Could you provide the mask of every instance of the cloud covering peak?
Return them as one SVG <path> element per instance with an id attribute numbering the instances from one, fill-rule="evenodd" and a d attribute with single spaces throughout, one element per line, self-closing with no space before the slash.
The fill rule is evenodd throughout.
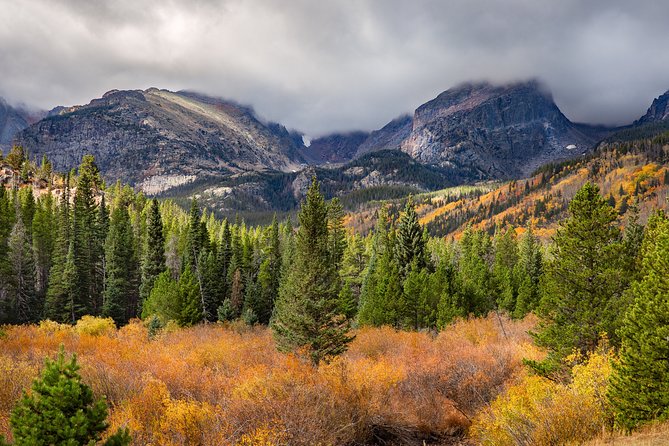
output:
<path id="1" fill-rule="evenodd" d="M 111 89 L 130 89 L 154 86 L 173 90 L 191 89 L 253 105 L 260 115 L 316 136 L 330 131 L 379 128 L 395 116 L 411 110 L 455 84 L 471 80 L 508 81 L 538 77 L 548 84 L 558 105 L 570 119 L 594 123 L 617 124 L 630 122 L 643 114 L 653 98 L 669 89 L 669 29 L 666 24 L 668 1 L 579 0 L 454 0 L 446 2 L 435 0 L 333 0 L 325 2 L 306 0 L 168 0 L 161 2 L 137 0 L 0 0 L 0 96 L 44 108 L 85 103 Z"/>

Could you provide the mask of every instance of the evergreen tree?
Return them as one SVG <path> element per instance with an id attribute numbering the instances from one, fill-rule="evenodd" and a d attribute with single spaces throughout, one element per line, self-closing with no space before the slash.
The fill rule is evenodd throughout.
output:
<path id="1" fill-rule="evenodd" d="M 541 291 L 540 283 L 543 273 L 543 257 L 540 245 L 533 233 L 531 227 L 528 226 L 526 231 L 521 239 L 519 249 L 519 260 L 514 270 L 515 279 L 518 286 L 518 293 L 513 314 L 514 318 L 521 318 L 530 312 L 535 310 L 540 301 Z"/>
<path id="2" fill-rule="evenodd" d="M 130 217 L 126 206 L 119 200 L 112 211 L 108 235 L 105 244 L 106 274 L 104 298 L 102 314 L 107 317 L 112 317 L 117 325 L 122 325 L 137 314 L 138 288 L 138 280 L 137 276 L 138 270 L 136 254 L 134 248 L 133 232 L 130 222 Z"/>
<path id="3" fill-rule="evenodd" d="M 74 259 L 76 270 L 74 301 L 75 320 L 86 314 L 97 314 L 101 307 L 101 294 L 100 279 L 96 274 L 96 262 L 103 254 L 101 250 L 102 244 L 97 238 L 95 226 L 96 215 L 95 192 L 100 185 L 99 171 L 92 156 L 85 154 L 79 167 L 77 182 L 77 187 L 74 199 L 72 239 Z"/>
<path id="4" fill-rule="evenodd" d="M 181 312 L 183 304 L 178 281 L 173 278 L 169 271 L 164 271 L 157 276 L 148 298 L 144 303 L 142 310 L 142 319 L 147 320 L 154 316 L 165 322 L 170 320 L 177 321 L 181 320 Z"/>
<path id="5" fill-rule="evenodd" d="M 314 366 L 344 352 L 352 338 L 348 333 L 350 328 L 349 320 L 340 313 L 338 298 L 340 287 L 340 280 L 337 270 L 332 263 L 332 259 L 335 255 L 329 242 L 333 236 L 329 228 L 336 227 L 339 223 L 328 218 L 328 208 L 320 191 L 319 183 L 314 177 L 300 211 L 294 264 L 280 289 L 272 323 L 272 327 L 278 348 L 282 351 L 306 349 Z"/>
<path id="6" fill-rule="evenodd" d="M 492 273 L 497 290 L 497 306 L 510 314 L 514 313 L 518 290 L 518 286 L 515 279 L 514 270 L 518 261 L 518 248 L 515 237 L 515 230 L 509 227 L 502 235 L 498 235 L 495 240 L 495 253 Z"/>
<path id="7" fill-rule="evenodd" d="M 35 286 L 35 270 L 32 247 L 32 242 L 23 221 L 23 217 L 20 212 L 17 212 L 17 218 L 9 237 L 8 247 L 9 249 L 9 260 L 12 270 L 12 274 L 14 280 L 11 299 L 13 310 L 13 318 L 14 322 L 22 323 L 33 322 L 37 321 L 41 312 L 41 309 L 36 297 Z"/>
<path id="8" fill-rule="evenodd" d="M 400 219 L 397 232 L 396 254 L 398 263 L 403 276 L 407 274 L 415 260 L 418 269 L 426 266 L 425 240 L 423 234 L 423 230 L 419 223 L 412 196 L 410 196 L 406 204 L 403 214 Z"/>
<path id="9" fill-rule="evenodd" d="M 13 286 L 13 274 L 9 258 L 9 248 L 8 243 L 11 230 L 13 226 L 14 212 L 8 195 L 5 190 L 4 186 L 0 186 L 0 323 L 6 323 L 10 322 L 11 305 L 10 296 Z"/>
<path id="10" fill-rule="evenodd" d="M 36 275 L 35 286 L 36 291 L 41 301 L 44 301 L 47 289 L 49 274 L 51 269 L 53 252 L 55 241 L 55 236 L 57 231 L 53 203 L 53 198 L 49 192 L 39 199 L 35 213 L 32 222 L 32 236 Z"/>
<path id="11" fill-rule="evenodd" d="M 188 326 L 197 324 L 204 320 L 204 314 L 199 285 L 196 277 L 191 270 L 190 265 L 187 264 L 179 280 L 178 285 L 180 296 L 180 301 L 182 302 L 180 314 L 178 321 L 182 326 Z"/>
<path id="12" fill-rule="evenodd" d="M 542 365 L 535 365 L 539 371 L 547 372 L 559 368 L 559 361 L 574 350 L 584 354 L 597 348 L 602 333 L 607 333 L 614 345 L 618 345 L 616 331 L 625 308 L 622 293 L 628 285 L 628 276 L 621 258 L 620 232 L 616 225 L 616 213 L 601 196 L 596 185 L 587 182 L 577 193 L 569 206 L 570 217 L 561 224 L 553 240 L 553 261 L 548 267 L 547 288 L 539 309 L 543 320 L 534 336 L 538 344 L 549 349 L 549 357 Z"/>
<path id="13" fill-rule="evenodd" d="M 142 260 L 142 269 L 140 293 L 140 306 L 139 311 L 141 314 L 141 307 L 143 303 L 149 296 L 152 288 L 157 276 L 166 270 L 165 247 L 165 243 L 164 228 L 157 199 L 152 199 L 148 217 L 146 242 L 144 250 L 144 256 Z"/>
<path id="14" fill-rule="evenodd" d="M 669 329 L 669 277 L 667 273 L 669 266 L 669 224 L 665 221 L 659 225 L 653 248 L 649 250 L 643 260 L 642 279 L 634 283 L 631 289 L 634 302 L 626 313 L 620 332 L 621 339 L 620 362 L 614 365 L 614 372 L 611 379 L 609 398 L 614 408 L 616 421 L 622 427 L 629 430 L 640 424 L 669 417 Z"/>
<path id="15" fill-rule="evenodd" d="M 277 219 L 275 214 L 270 227 L 269 232 L 268 251 L 266 257 L 261 264 L 258 274 L 258 283 L 260 287 L 260 297 L 258 305 L 255 310 L 257 317 L 259 323 L 268 324 L 270 321 L 276 299 L 277 300 L 281 278 L 281 266 L 282 262 L 280 241 L 279 234 L 279 227 Z"/>
<path id="16" fill-rule="evenodd" d="M 359 307 L 358 320 L 359 325 L 371 325 L 375 326 L 388 325 L 399 326 L 401 317 L 400 305 L 402 301 L 402 294 L 403 290 L 399 267 L 395 253 L 396 241 L 395 232 L 391 225 L 387 207 L 382 207 L 379 214 L 372 242 L 372 251 L 367 269 L 362 284 Z"/>
<path id="17" fill-rule="evenodd" d="M 61 198 L 58 210 L 57 223 L 57 232 L 54 244 L 52 267 L 49 274 L 47 292 L 45 302 L 45 317 L 58 322 L 66 322 L 71 320 L 68 303 L 69 299 L 69 290 L 64 280 L 64 274 L 69 250 L 71 245 L 70 236 L 71 231 L 69 193 L 68 181 L 65 181 L 65 186 Z"/>
<path id="18" fill-rule="evenodd" d="M 460 244 L 460 254 L 458 274 L 458 282 L 461 288 L 461 297 L 462 311 L 463 315 L 473 314 L 478 316 L 486 314 L 495 307 L 496 299 L 494 292 L 494 285 L 490 268 L 492 253 L 492 245 L 489 235 L 481 231 L 473 231 L 469 228 L 464 231 Z"/>
<path id="19" fill-rule="evenodd" d="M 68 363 L 62 347 L 55 361 L 47 359 L 40 378 L 34 381 L 30 395 L 25 393 L 11 413 L 10 422 L 15 446 L 76 445 L 92 445 L 97 443 L 108 426 L 106 422 L 107 408 L 105 401 L 101 399 L 96 400 L 90 387 L 81 381 L 75 354 Z M 128 430 L 119 430 L 108 438 L 103 444 L 111 446 L 129 445 L 131 440 Z"/>

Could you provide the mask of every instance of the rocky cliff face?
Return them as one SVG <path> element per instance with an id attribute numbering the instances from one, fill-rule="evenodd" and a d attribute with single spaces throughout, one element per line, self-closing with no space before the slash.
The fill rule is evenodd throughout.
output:
<path id="1" fill-rule="evenodd" d="M 350 154 L 355 158 L 379 150 L 401 150 L 420 163 L 469 173 L 463 181 L 473 181 L 481 179 L 504 179 L 525 176 L 544 163 L 565 159 L 582 154 L 611 133 L 611 129 L 572 123 L 557 107 L 548 91 L 537 81 L 495 86 L 488 83 L 468 83 L 448 90 L 416 109 L 413 115 L 401 116 L 380 129 L 372 132 L 360 143 L 355 151 L 342 150 L 332 143 L 330 137 L 322 138 L 321 152 L 337 152 L 344 157 Z M 655 108 L 666 106 L 666 101 Z"/>
<path id="2" fill-rule="evenodd" d="M 481 178 L 512 178 L 526 175 L 544 163 L 572 157 L 590 148 L 609 132 L 605 129 L 571 123 L 554 103 L 550 94 L 539 83 L 532 81 L 503 86 L 495 86 L 487 83 L 465 84 L 447 91 L 415 110 L 410 136 L 402 142 L 401 149 L 420 162 L 445 167 L 456 165 L 473 167 Z"/>
<path id="3" fill-rule="evenodd" d="M 16 134 L 27 127 L 31 124 L 43 117 L 44 113 L 40 111 L 31 111 L 18 107 L 12 107 L 2 98 L 0 98 L 0 151 L 10 146 Z"/>
<path id="4" fill-rule="evenodd" d="M 372 132 L 369 136 L 359 147 L 356 153 L 358 157 L 371 152 L 381 150 L 399 150 L 403 141 L 410 136 L 412 128 L 412 117 L 409 115 L 403 115 L 390 122 L 382 128 Z"/>
<path id="5" fill-rule="evenodd" d="M 23 145 L 34 155 L 47 154 L 57 170 L 66 170 L 78 164 L 85 153 L 93 154 L 105 178 L 109 180 L 119 180 L 145 188 L 147 192 L 156 193 L 187 183 L 200 175 L 218 176 L 268 169 L 287 171 L 299 169 L 304 160 L 299 153 L 301 138 L 279 125 L 260 121 L 251 109 L 234 103 L 189 92 L 173 92 L 155 89 L 143 91 L 111 91 L 83 106 L 54 109 L 46 118 L 18 133 L 15 141 Z"/>
<path id="6" fill-rule="evenodd" d="M 324 137 L 314 139 L 309 146 L 302 149 L 301 153 L 306 160 L 312 164 L 339 163 L 345 162 L 351 160 L 357 152 L 360 145 L 368 139 L 370 133 L 360 131 L 356 132 L 331 134 Z"/>
<path id="7" fill-rule="evenodd" d="M 649 108 L 646 114 L 634 123 L 636 125 L 640 125 L 669 120 L 669 90 L 662 95 L 655 99 Z"/>

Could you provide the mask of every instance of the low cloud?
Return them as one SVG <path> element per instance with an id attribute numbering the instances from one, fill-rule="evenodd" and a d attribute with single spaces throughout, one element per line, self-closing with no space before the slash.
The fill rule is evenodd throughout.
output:
<path id="1" fill-rule="evenodd" d="M 333 0 L 325 2 L 302 0 L 279 2 L 271 0 L 168 0 L 161 2 L 134 0 L 0 0 L 0 95 L 13 102 L 22 102 L 43 108 L 85 103 L 111 89 L 146 88 L 191 89 L 253 105 L 260 115 L 315 136 L 332 131 L 377 128 L 459 82 L 485 79 L 498 82 L 540 77 L 553 92 L 556 102 L 570 119 L 583 122 L 613 124 L 628 123 L 643 114 L 653 98 L 669 89 L 669 27 L 669 1 L 575 0 L 454 0 L 446 2 L 435 0 Z"/>

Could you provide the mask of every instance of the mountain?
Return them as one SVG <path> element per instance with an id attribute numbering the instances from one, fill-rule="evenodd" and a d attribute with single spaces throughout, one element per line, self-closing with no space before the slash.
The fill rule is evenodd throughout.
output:
<path id="1" fill-rule="evenodd" d="M 399 150 L 403 141 L 407 139 L 411 133 L 413 121 L 411 115 L 403 115 L 393 120 L 380 129 L 370 133 L 369 137 L 360 145 L 355 156 L 360 156 L 373 151 L 382 150 Z"/>
<path id="2" fill-rule="evenodd" d="M 311 164 L 341 163 L 351 160 L 357 152 L 360 145 L 368 139 L 370 133 L 361 131 L 356 132 L 342 133 L 337 133 L 314 139 L 313 139 L 308 147 L 304 147 L 300 152 L 305 159 Z"/>
<path id="3" fill-rule="evenodd" d="M 588 151 L 599 141 L 612 133 L 613 129 L 573 123 L 560 111 L 546 88 L 536 80 L 505 85 L 494 85 L 486 82 L 462 84 L 446 91 L 416 109 L 413 115 L 404 115 L 392 121 L 382 128 L 371 132 L 353 152 L 351 143 L 343 151 L 338 137 L 321 138 L 320 152 L 343 158 L 354 158 L 378 150 L 401 150 L 422 164 L 442 167 L 471 170 L 474 174 L 465 181 L 518 178 L 524 176 L 545 163 L 570 158 Z"/>
<path id="4" fill-rule="evenodd" d="M 549 92 L 538 82 L 531 81 L 500 86 L 484 83 L 467 83 L 446 91 L 417 109 L 414 114 L 411 135 L 401 143 L 401 150 L 423 163 L 442 166 L 468 166 L 477 170 L 479 179 L 501 179 L 518 178 L 526 175 L 541 165 L 553 161 L 570 158 L 591 148 L 601 139 L 610 133 L 610 129 L 572 123 L 558 108 Z"/>
<path id="5" fill-rule="evenodd" d="M 10 105 L 2 98 L 0 98 L 0 152 L 4 147 L 6 148 L 10 146 L 16 134 L 44 116 L 44 113 L 40 111 L 31 111 L 21 107 L 14 107 Z"/>
<path id="6" fill-rule="evenodd" d="M 415 197 L 420 220 L 433 235 L 458 237 L 466 228 L 480 229 L 492 233 L 507 225 L 513 225 L 521 230 L 528 225 L 532 226 L 535 233 L 547 240 L 554 234 L 559 221 L 566 217 L 569 202 L 580 188 L 588 181 L 599 185 L 602 196 L 619 212 L 619 226 L 625 226 L 634 203 L 638 203 L 639 221 L 643 224 L 654 209 L 669 209 L 669 128 L 641 124 L 617 133 L 598 145 L 592 152 L 566 161 L 544 165 L 531 175 L 521 180 L 448 188 L 440 191 L 420 194 Z M 381 203 L 361 208 L 350 215 L 348 221 L 353 228 L 366 232 L 374 226 L 374 216 Z M 402 209 L 404 198 L 388 201 L 396 212 Z"/>
<path id="7" fill-rule="evenodd" d="M 634 123 L 636 125 L 641 125 L 663 121 L 669 121 L 669 90 L 653 101 L 646 114 Z"/>
<path id="8" fill-rule="evenodd" d="M 305 162 L 299 152 L 302 146 L 301 135 L 289 132 L 282 125 L 260 121 L 251 108 L 228 101 L 185 91 L 173 92 L 152 88 L 144 91 L 139 90 L 125 91 L 113 90 L 86 105 L 54 109 L 47 117 L 18 133 L 14 141 L 26 147 L 32 155 L 47 154 L 57 170 L 67 170 L 77 165 L 86 152 L 94 155 L 104 177 L 109 181 L 120 180 L 139 187 L 148 193 L 156 193 L 193 181 L 200 176 L 228 176 L 246 172 L 266 170 L 289 171 L 297 170 Z"/>

